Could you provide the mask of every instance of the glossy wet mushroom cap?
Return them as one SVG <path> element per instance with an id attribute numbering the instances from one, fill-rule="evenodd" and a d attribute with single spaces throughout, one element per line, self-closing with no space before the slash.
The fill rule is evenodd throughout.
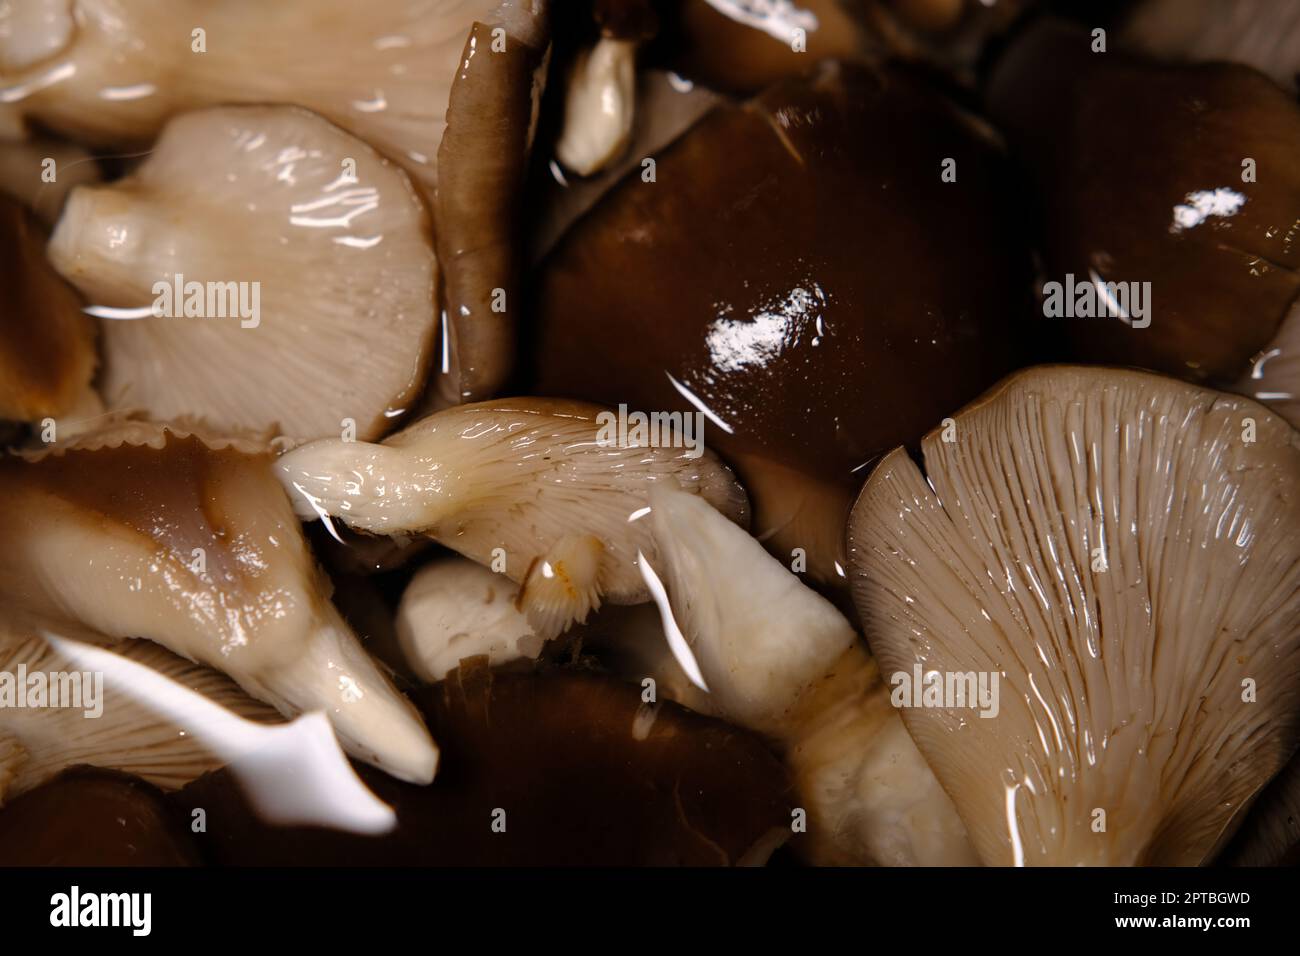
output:
<path id="1" fill-rule="evenodd" d="M 757 534 L 788 560 L 794 547 L 803 548 L 815 576 L 834 580 L 847 507 L 870 462 L 894 444 L 912 441 L 1011 367 L 1011 320 L 1028 296 L 1028 263 L 1005 203 L 1002 156 L 984 128 L 905 72 L 826 63 L 808 79 L 783 83 L 743 106 L 719 105 L 680 139 L 654 156 L 653 182 L 637 167 L 573 228 L 544 264 L 539 279 L 537 372 L 542 390 L 647 411 L 671 410 L 702 415 L 706 444 L 736 468 L 755 504 Z M 943 181 L 944 162 L 956 163 L 956 182 Z"/>
<path id="2" fill-rule="evenodd" d="M 195 840 L 160 790 L 138 778 L 119 772 L 83 767 L 72 769 L 0 809 L 0 867 L 132 867 L 197 866 L 204 862 Z"/>
<path id="3" fill-rule="evenodd" d="M 1145 316 L 1129 307 L 1130 321 L 1109 317 L 1048 317 L 1038 309 L 1037 339 L 1062 339 L 1059 358 L 1144 367 L 1196 382 L 1228 386 L 1247 371 L 1250 358 L 1267 346 L 1300 290 L 1300 185 L 1295 156 L 1300 149 L 1300 108 L 1293 96 L 1253 69 L 1235 64 L 1165 65 L 1113 50 L 1094 54 L 1089 33 L 1048 22 L 1023 35 L 998 64 L 989 89 L 990 112 L 1027 168 L 1027 180 L 1039 192 L 1043 281 L 1059 283 L 1068 300 L 1067 276 L 1073 276 L 1078 295 L 1096 294 L 1095 283 L 1147 283 Z"/>
<path id="4" fill-rule="evenodd" d="M 205 807 L 208 817 L 206 848 L 217 861 L 228 864 L 469 865 L 727 865 L 762 861 L 790 834 L 791 798 L 782 765 L 754 736 L 667 702 L 644 706 L 639 688 L 582 671 L 559 670 L 537 675 L 495 672 L 478 658 L 421 694 L 421 704 L 445 751 L 439 779 L 428 788 L 411 787 L 358 768 L 367 785 L 398 812 L 398 830 L 383 838 L 362 838 L 317 830 L 269 828 L 257 820 L 226 771 L 203 778 L 174 796 L 180 808 Z"/>

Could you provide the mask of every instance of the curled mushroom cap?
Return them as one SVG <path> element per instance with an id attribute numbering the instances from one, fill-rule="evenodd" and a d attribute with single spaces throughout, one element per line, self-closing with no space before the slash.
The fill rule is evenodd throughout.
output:
<path id="1" fill-rule="evenodd" d="M 398 642 L 415 675 L 430 683 L 438 682 L 466 658 L 485 656 L 493 666 L 524 658 L 537 658 L 543 644 L 515 603 L 518 588 L 508 578 L 472 561 L 455 556 L 434 561 L 417 571 L 401 597 L 396 623 Z"/>
<path id="2" fill-rule="evenodd" d="M 514 398 L 456 407 L 434 414 L 376 444 L 321 439 L 293 450 L 276 461 L 276 469 L 301 518 L 335 516 L 354 528 L 378 534 L 419 531 L 521 585 L 518 599 L 536 633 L 548 640 L 606 600 L 637 604 L 649 595 L 636 564 L 637 552 L 655 553 L 648 526 L 641 521 L 651 485 L 669 480 L 700 496 L 735 521 L 746 518 L 747 501 L 728 469 L 704 449 L 622 444 L 602 416 L 614 414 L 592 405 L 550 399 Z"/>
<path id="3" fill-rule="evenodd" d="M 418 789 L 359 767 L 364 782 L 398 814 L 398 828 L 382 838 L 366 838 L 322 830 L 271 827 L 259 820 L 227 770 L 200 779 L 172 797 L 184 811 L 203 806 L 209 820 L 204 847 L 218 863 L 241 865 L 675 865 L 708 866 L 762 863 L 791 831 L 790 783 L 780 762 L 756 736 L 667 702 L 647 706 L 638 688 L 578 669 L 556 669 L 536 674 L 495 671 L 479 659 L 466 664 L 416 698 L 444 747 L 444 765 L 435 784 Z"/>
<path id="4" fill-rule="evenodd" d="M 968 865 L 975 860 L 956 810 L 905 731 L 875 665 L 848 621 L 825 599 L 810 589 L 745 533 L 694 497 L 658 488 L 651 495 L 652 519 L 671 600 L 672 615 L 689 645 L 709 692 L 710 707 L 719 715 L 781 743 L 807 813 L 808 856 L 819 864 Z"/>
<path id="5" fill-rule="evenodd" d="M 14 201 L 0 195 L 0 257 L 6 265 L 0 272 L 0 419 L 31 421 L 62 416 L 93 402 L 90 382 L 96 366 L 94 321 L 82 313 L 80 297 L 48 265 L 44 252 L 45 234 L 32 215 Z"/>
<path id="6" fill-rule="evenodd" d="M 435 323 L 434 260 L 426 213 L 405 175 L 361 142 L 312 113 L 290 107 L 233 107 L 186 114 L 169 123 L 149 158 L 131 175 L 110 185 L 74 189 L 49 245 L 49 259 L 106 317 L 103 324 L 105 367 L 101 388 L 109 405 L 143 408 L 160 420 L 197 415 L 220 429 L 278 427 L 289 436 L 305 439 L 340 433 L 350 419 L 360 437 L 375 437 L 415 396 L 423 381 Z"/>
<path id="7" fill-rule="evenodd" d="M 666 409 L 707 416 L 710 446 L 734 466 L 754 502 L 756 534 L 782 559 L 803 548 L 810 573 L 822 581 L 839 581 L 845 516 L 870 461 L 898 443 L 913 441 L 949 411 L 993 383 L 1011 367 L 1009 316 L 1029 292 L 1028 260 L 998 198 L 1005 170 L 998 145 L 954 106 L 905 72 L 826 63 L 808 77 L 776 86 L 743 105 L 721 104 L 654 158 L 654 182 L 639 165 L 568 232 L 544 263 L 539 284 L 538 390 L 651 412 Z M 956 182 L 943 181 L 944 158 L 955 161 Z"/>
<path id="8" fill-rule="evenodd" d="M 1044 300 L 1036 328 L 1041 337 L 1064 340 L 1068 359 L 1145 367 L 1199 383 L 1228 386 L 1247 371 L 1251 357 L 1265 348 L 1300 292 L 1300 246 L 1294 233 L 1300 214 L 1300 172 L 1293 159 L 1300 147 L 1300 108 L 1292 96 L 1258 72 L 1237 64 L 1163 65 L 1116 52 L 1092 53 L 1090 34 L 1048 23 L 1029 31 L 1004 57 L 991 78 L 990 111 L 1026 164 L 1041 196 L 1041 236 L 1045 281 L 1055 284 Z M 1084 310 L 1064 308 L 1095 294 L 1098 304 Z M 1108 317 L 1098 316 L 1101 299 L 1113 304 Z M 1123 152 L 1110 148 L 1106 142 L 1129 144 Z"/>
<path id="9" fill-rule="evenodd" d="M 0 535 L 7 543 L 0 556 L 0 597 L 19 620 L 71 637 L 148 638 L 189 659 L 222 670 L 251 695 L 288 714 L 323 709 L 348 751 L 402 778 L 426 783 L 433 775 L 437 752 L 417 714 L 366 654 L 328 598 L 328 585 L 315 567 L 289 503 L 271 471 L 270 456 L 243 442 L 214 442 L 171 428 L 136 423 L 25 459 L 0 460 Z M 75 557 L 89 554 L 91 564 L 78 566 Z"/>
<path id="10" fill-rule="evenodd" d="M 908 729 L 954 801 L 985 864 L 1197 864 L 1228 834 L 1234 816 L 1288 759 L 1300 717 L 1300 435 L 1256 403 L 1140 372 L 1058 366 L 1020 372 L 955 417 L 955 427 L 925 437 L 925 475 L 901 449 L 889 454 L 872 474 L 854 509 L 849 534 L 854 595 L 873 650 L 886 674 L 924 673 L 927 685 L 947 687 L 950 677 L 973 675 L 996 687 L 997 715 L 986 720 L 953 698 L 933 697 L 903 711 Z"/>
<path id="11" fill-rule="evenodd" d="M 0 743 L 0 804 L 41 785 L 68 768 L 83 764 L 130 773 L 166 790 L 178 788 L 226 763 L 195 738 L 192 727 L 184 727 L 159 715 L 129 688 L 101 675 L 97 684 L 94 676 L 54 652 L 42 637 L 20 637 L 21 631 L 6 626 L 0 634 L 0 734 L 9 744 Z M 130 640 L 117 650 L 122 656 L 149 667 L 191 689 L 245 719 L 268 723 L 278 719 L 274 709 L 249 697 L 223 674 L 181 658 L 155 643 Z M 22 674 L 45 687 L 41 706 L 31 705 L 30 689 L 17 687 Z M 76 676 L 67 686 L 74 707 L 51 675 Z M 19 693 L 30 706 L 18 706 Z"/>

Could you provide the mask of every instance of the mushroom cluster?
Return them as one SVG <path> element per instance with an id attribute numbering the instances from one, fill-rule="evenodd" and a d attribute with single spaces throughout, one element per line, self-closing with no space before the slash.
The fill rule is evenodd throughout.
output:
<path id="1" fill-rule="evenodd" d="M 17 0 L 0 5 L 0 865 L 681 865 L 946 866 L 1275 864 L 1299 859 L 1300 618 L 1300 109 L 1294 93 L 1300 19 L 1282 5 L 1131 0 L 1088 13 L 1050 0 L 367 0 Z"/>

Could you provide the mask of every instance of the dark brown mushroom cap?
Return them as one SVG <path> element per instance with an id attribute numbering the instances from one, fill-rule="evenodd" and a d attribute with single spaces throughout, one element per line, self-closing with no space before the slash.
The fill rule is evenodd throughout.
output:
<path id="1" fill-rule="evenodd" d="M 218 862 L 233 864 L 468 865 L 711 865 L 736 863 L 755 847 L 772 849 L 777 831 L 789 832 L 793 799 L 781 764 L 756 737 L 668 702 L 642 706 L 639 687 L 580 671 L 517 674 L 488 669 L 480 659 L 466 662 L 445 681 L 424 691 L 420 702 L 443 749 L 439 775 L 430 787 L 409 786 L 357 766 L 366 784 L 398 812 L 399 828 L 384 837 L 364 837 L 313 829 L 272 828 L 258 821 L 228 770 L 204 777 L 173 796 L 180 807 L 207 809 L 207 847 Z M 503 833 L 492 829 L 496 809 L 505 810 Z"/>
<path id="2" fill-rule="evenodd" d="M 1143 366 L 1197 382 L 1229 383 L 1248 370 L 1249 358 L 1266 346 L 1300 288 L 1300 116 L 1292 97 L 1253 69 L 1236 65 L 1164 66 L 1114 52 L 1092 53 L 1090 34 L 1049 23 L 1028 33 L 1001 62 L 990 85 L 990 111 L 1030 170 L 1040 193 L 1045 280 L 1063 282 L 1067 273 L 1086 283 L 1091 269 L 1107 282 L 1151 282 L 1150 327 L 1137 329 L 1115 318 L 1043 319 L 1042 334 L 1062 334 L 1067 344 L 1065 359 Z M 1198 224 L 1179 227 L 1178 207 L 1193 208 L 1219 191 L 1236 213 L 1204 216 Z M 1255 160 L 1256 182 L 1243 182 L 1243 160 Z"/>
<path id="3" fill-rule="evenodd" d="M 76 766 L 0 809 L 0 866 L 189 866 L 203 863 L 197 845 L 159 789 L 137 777 L 115 771 Z"/>
<path id="4" fill-rule="evenodd" d="M 644 182 L 638 168 L 572 229 L 546 263 L 540 281 L 538 367 L 544 393 L 570 395 L 647 410 L 696 410 L 683 393 L 688 389 L 716 418 L 706 427 L 706 444 L 733 462 L 756 501 L 758 537 L 778 526 L 802 532 L 777 535 L 775 548 L 806 547 L 811 562 L 828 569 L 835 554 L 813 555 L 815 542 L 838 554 L 851 489 L 866 475 L 862 467 L 893 444 L 910 442 L 1009 368 L 1009 319 L 1027 295 L 1028 265 L 1000 194 L 1003 158 L 987 137 L 949 103 L 903 72 L 830 63 L 809 79 L 783 84 L 742 106 L 721 105 L 656 158 L 656 182 Z M 957 182 L 941 181 L 943 159 L 956 159 Z"/>
<path id="5" fill-rule="evenodd" d="M 46 234 L 30 213 L 12 199 L 0 195 L 0 327 L 0 419 L 31 420 L 67 413 L 88 388 L 96 365 L 94 321 L 82 313 L 80 296 L 49 266 L 44 253 Z"/>

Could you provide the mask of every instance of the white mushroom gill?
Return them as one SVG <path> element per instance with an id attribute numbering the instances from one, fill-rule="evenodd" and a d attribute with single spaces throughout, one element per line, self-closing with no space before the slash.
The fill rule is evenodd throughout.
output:
<path id="1" fill-rule="evenodd" d="M 908 729 L 954 801 L 985 864 L 1181 865 L 1202 863 L 1231 831 L 1234 818 L 1286 760 L 1294 744 L 1300 711 L 1300 435 L 1259 404 L 1145 373 L 1061 366 L 1019 372 L 923 441 L 925 476 L 900 448 L 874 470 L 854 509 L 850 527 L 851 582 L 869 641 L 885 672 L 997 676 L 1001 704 L 992 720 L 946 698 L 903 711 Z"/>
<path id="2" fill-rule="evenodd" d="M 286 96 L 357 134 L 431 186 L 436 178 L 436 155 L 445 125 L 448 97 L 473 21 L 514 23 L 527 0 L 284 0 L 271 4 L 257 0 L 47 0 L 35 6 L 52 10 L 48 18 L 10 16 L 0 27 L 0 101 L 12 103 L 29 118 L 95 147 L 145 147 L 170 117 L 186 110 L 219 104 L 283 102 Z"/>
<path id="3" fill-rule="evenodd" d="M 761 544 L 694 497 L 664 488 L 651 492 L 651 517 L 677 623 L 687 638 L 710 690 L 710 704 L 719 715 L 781 743 L 808 811 L 809 856 L 820 864 L 968 865 L 976 861 L 954 807 L 904 729 L 876 667 L 850 624 L 838 611 L 766 552 Z"/>
<path id="4" fill-rule="evenodd" d="M 315 115 L 292 107 L 232 107 L 188 113 L 169 123 L 148 159 L 123 181 L 73 190 L 48 248 L 50 262 L 96 306 L 125 310 L 139 318 L 103 320 L 105 369 L 100 388 L 109 406 L 143 408 L 160 421 L 195 415 L 222 429 L 276 427 L 298 440 L 343 433 L 349 420 L 360 438 L 376 437 L 392 423 L 386 412 L 406 407 L 422 385 L 435 328 L 434 257 L 426 212 L 405 175 L 361 142 Z"/>
<path id="5" fill-rule="evenodd" d="M 0 624 L 0 723 L 0 738 L 8 739 L 9 747 L 0 742 L 0 804 L 38 786 L 68 767 L 84 764 L 129 772 L 167 790 L 180 788 L 205 773 L 220 768 L 226 761 L 194 737 L 193 727 L 155 713 L 134 694 L 131 687 L 101 675 L 97 685 L 94 671 L 84 670 L 55 651 L 41 636 L 24 636 L 24 630 Z M 151 641 L 127 641 L 115 650 L 122 657 L 153 669 L 245 719 L 267 724 L 281 720 L 274 709 L 251 698 L 220 672 L 185 660 Z M 41 706 L 32 705 L 26 696 L 36 687 L 43 688 Z M 22 692 L 28 706 L 17 706 L 17 695 Z M 3 700 L 6 691 L 15 699 Z"/>
<path id="6" fill-rule="evenodd" d="M 241 443 L 218 447 L 183 432 L 135 423 L 116 432 L 28 459 L 0 460 L 0 599 L 20 623 L 78 639 L 146 637 L 187 658 L 222 670 L 248 693 L 287 714 L 324 710 L 349 752 L 401 778 L 422 783 L 432 779 L 438 754 L 417 712 L 369 658 L 330 601 L 328 583 L 315 566 L 288 501 L 272 474 L 269 454 L 250 453 Z"/>
<path id="7" fill-rule="evenodd" d="M 326 514 L 364 531 L 387 534 L 418 531 L 521 584 L 519 603 L 537 634 L 548 639 L 607 599 L 616 603 L 639 603 L 649 596 L 635 563 L 638 550 L 655 555 L 648 525 L 631 518 L 645 506 L 651 485 L 671 481 L 700 496 L 734 520 L 745 520 L 746 498 L 727 468 L 710 454 L 681 448 L 622 445 L 603 439 L 599 407 L 561 400 L 518 398 L 455 407 L 429 416 L 378 444 L 320 439 L 281 456 L 275 467 L 300 517 L 310 520 Z"/>

